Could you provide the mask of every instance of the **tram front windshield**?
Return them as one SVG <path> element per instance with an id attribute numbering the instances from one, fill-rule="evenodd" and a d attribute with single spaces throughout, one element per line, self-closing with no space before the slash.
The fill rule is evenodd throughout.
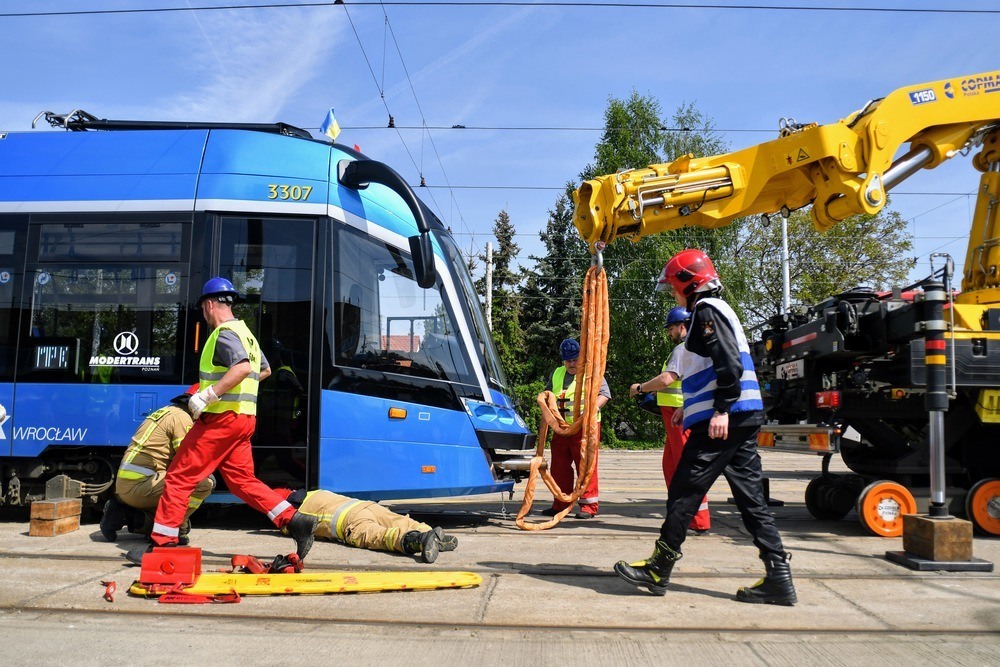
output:
<path id="1" fill-rule="evenodd" d="M 452 304 L 442 295 L 440 282 L 430 289 L 420 289 L 416 281 L 412 261 L 407 251 L 344 227 L 339 233 L 336 251 L 333 310 L 337 321 L 333 343 L 336 365 L 478 386 L 475 370 L 456 323 L 463 314 L 453 312 Z"/>
<path id="2" fill-rule="evenodd" d="M 469 321 L 471 322 L 474 336 L 478 339 L 482 365 L 488 379 L 495 389 L 509 394 L 509 387 L 487 325 L 479 297 L 476 291 L 465 261 L 459 248 L 450 234 L 441 230 L 436 230 L 435 234 L 448 259 L 447 265 L 460 291 L 458 295 Z M 445 269 L 439 266 L 439 270 Z"/>

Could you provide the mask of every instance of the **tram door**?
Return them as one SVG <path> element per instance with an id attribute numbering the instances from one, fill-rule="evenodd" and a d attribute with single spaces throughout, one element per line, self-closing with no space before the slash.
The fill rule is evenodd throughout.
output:
<path id="1" fill-rule="evenodd" d="M 0 403 L 9 411 L 13 406 L 13 384 L 17 351 L 17 335 L 19 322 L 21 286 L 24 268 L 24 252 L 27 223 L 27 216 L 4 216 L 0 221 Z M 10 420 L 5 423 L 0 423 L 0 456 L 7 456 L 11 454 L 12 433 Z"/>
<path id="2" fill-rule="evenodd" d="M 218 274 L 229 279 L 246 300 L 234 309 L 236 316 L 245 321 L 258 340 L 273 372 L 259 387 L 257 425 L 254 441 L 254 459 L 257 476 L 272 486 L 298 488 L 306 486 L 308 463 L 310 397 L 307 393 L 312 365 L 311 352 L 315 219 L 223 216 L 220 221 Z"/>

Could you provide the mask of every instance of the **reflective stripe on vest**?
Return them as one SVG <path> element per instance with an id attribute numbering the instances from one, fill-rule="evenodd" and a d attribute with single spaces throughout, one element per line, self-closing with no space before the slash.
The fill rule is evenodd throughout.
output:
<path id="1" fill-rule="evenodd" d="M 577 377 L 575 375 L 569 386 L 564 389 L 563 388 L 567 372 L 565 366 L 558 366 L 552 374 L 552 383 L 553 391 L 556 395 L 558 399 L 565 399 L 563 411 L 563 417 L 568 424 L 573 424 L 574 401 Z M 585 406 L 585 392 L 581 390 L 581 397 L 580 414 L 583 415 Z M 601 413 L 599 409 L 597 412 L 597 421 L 601 423 Z"/>
<path id="2" fill-rule="evenodd" d="M 682 359 L 682 378 L 684 415 L 683 426 L 686 429 L 699 422 L 710 419 L 715 410 L 714 402 L 717 385 L 717 376 L 713 367 L 711 358 L 695 354 L 688 348 Z M 718 298 L 705 298 L 698 301 L 692 314 L 692 319 L 697 308 L 707 305 L 711 306 L 728 320 L 735 335 L 742 365 L 744 370 L 740 380 L 741 391 L 737 401 L 730 406 L 730 413 L 763 410 L 760 389 L 746 336 L 735 313 L 727 303 Z"/>
<path id="3" fill-rule="evenodd" d="M 221 396 L 219 401 L 206 407 L 203 412 L 220 414 L 228 411 L 246 415 L 255 415 L 261 362 L 261 354 L 256 340 L 244 322 L 240 320 L 231 320 L 220 325 L 212 333 L 207 340 L 201 356 L 199 375 L 200 389 L 203 390 L 222 377 L 229 369 L 214 365 L 214 356 L 218 337 L 221 331 L 230 330 L 237 335 L 247 354 L 252 372 L 240 383 Z"/>
<path id="4" fill-rule="evenodd" d="M 672 407 L 679 407 L 683 406 L 682 380 L 678 379 L 664 389 L 657 392 L 656 399 L 657 406 Z M 667 368 L 667 362 L 664 362 L 661 373 L 666 372 Z"/>

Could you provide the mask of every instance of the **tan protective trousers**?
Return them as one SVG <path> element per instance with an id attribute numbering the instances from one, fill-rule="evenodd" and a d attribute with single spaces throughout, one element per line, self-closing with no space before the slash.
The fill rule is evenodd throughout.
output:
<path id="1" fill-rule="evenodd" d="M 349 511 L 344 519 L 344 538 L 346 543 L 352 546 L 368 549 L 400 552 L 405 553 L 403 549 L 403 536 L 410 531 L 425 532 L 432 529 L 429 525 L 415 521 L 404 515 L 400 515 L 374 502 L 367 502 Z M 336 539 L 335 527 L 331 530 L 323 531 L 317 530 L 317 536 L 332 534 L 331 539 Z"/>
<path id="2" fill-rule="evenodd" d="M 151 513 L 155 512 L 164 488 L 165 470 L 140 479 L 125 479 L 120 477 L 116 479 L 115 491 L 120 501 L 132 507 Z M 186 521 L 191 515 L 213 491 L 215 485 L 214 478 L 210 476 L 197 484 L 188 501 L 188 508 L 184 517 Z"/>

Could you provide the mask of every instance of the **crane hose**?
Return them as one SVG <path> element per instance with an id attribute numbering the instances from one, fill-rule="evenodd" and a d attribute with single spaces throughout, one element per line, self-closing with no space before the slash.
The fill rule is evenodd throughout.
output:
<path id="1" fill-rule="evenodd" d="M 563 418 L 558 407 L 556 395 L 551 391 L 544 391 L 538 395 L 537 401 L 542 411 L 542 422 L 539 428 L 536 452 L 531 462 L 522 505 L 515 520 L 516 525 L 523 530 L 530 531 L 545 530 L 558 524 L 572 508 L 586 488 L 595 471 L 599 444 L 599 433 L 597 401 L 605 370 L 610 327 L 609 322 L 608 290 L 606 273 L 600 265 L 590 267 L 584 281 L 580 344 L 582 361 L 574 396 L 573 420 L 570 424 Z M 577 435 L 583 430 L 585 446 L 582 450 L 576 483 L 571 493 L 564 492 L 551 475 L 544 457 L 544 452 L 549 430 L 563 436 Z M 535 486 L 540 475 L 555 499 L 569 505 L 550 520 L 539 523 L 528 523 L 523 520 L 532 507 Z M 581 393 L 585 394 L 581 416 Z"/>

